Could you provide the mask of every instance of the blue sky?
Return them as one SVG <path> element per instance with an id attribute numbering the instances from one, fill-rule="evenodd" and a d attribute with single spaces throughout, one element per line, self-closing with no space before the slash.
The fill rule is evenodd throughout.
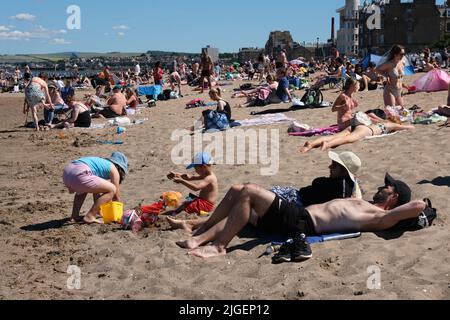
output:
<path id="1" fill-rule="evenodd" d="M 330 37 L 331 17 L 336 15 L 336 9 L 344 5 L 345 0 L 316 0 L 312 1 L 286 0 L 277 1 L 259 0 L 190 0 L 155 1 L 131 0 L 125 1 L 109 0 L 19 0 L 15 1 L 2 1 L 0 15 L 0 54 L 69 52 L 73 51 L 86 52 L 144 52 L 150 50 L 197 52 L 204 46 L 208 44 L 219 48 L 221 52 L 237 52 L 239 48 L 248 46 L 263 47 L 271 30 L 290 30 L 296 42 L 315 42 L 318 36 L 323 42 Z M 67 7 L 74 4 L 81 8 L 81 30 L 67 30 L 66 21 L 69 16 L 66 12 Z"/>

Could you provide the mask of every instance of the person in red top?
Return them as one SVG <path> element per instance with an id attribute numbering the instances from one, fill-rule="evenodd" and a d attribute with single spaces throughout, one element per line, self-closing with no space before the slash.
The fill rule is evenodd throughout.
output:
<path id="1" fill-rule="evenodd" d="M 163 81 L 164 71 L 161 67 L 161 62 L 158 61 L 155 66 L 153 72 L 153 74 L 155 85 L 163 85 Z"/>

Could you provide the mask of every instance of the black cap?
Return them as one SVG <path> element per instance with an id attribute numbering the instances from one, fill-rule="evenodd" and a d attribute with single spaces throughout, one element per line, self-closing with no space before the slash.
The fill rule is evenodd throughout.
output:
<path id="1" fill-rule="evenodd" d="M 411 202 L 412 192 L 409 186 L 405 183 L 401 181 L 397 180 L 396 180 L 388 173 L 387 172 L 385 179 L 385 185 L 394 187 L 395 191 L 399 196 L 397 205 L 400 206 L 404 205 L 410 202 Z"/>

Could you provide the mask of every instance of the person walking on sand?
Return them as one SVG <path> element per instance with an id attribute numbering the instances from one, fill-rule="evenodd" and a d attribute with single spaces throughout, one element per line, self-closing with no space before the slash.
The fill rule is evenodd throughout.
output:
<path id="1" fill-rule="evenodd" d="M 45 73 L 41 73 L 38 77 L 33 77 L 25 89 L 25 106 L 24 111 L 31 110 L 36 130 L 36 131 L 40 131 L 38 118 L 37 113 L 39 108 L 43 107 L 47 110 L 54 111 L 52 100 L 49 93 L 49 89 L 47 83 L 48 77 Z"/>
<path id="2" fill-rule="evenodd" d="M 311 258 L 313 254 L 305 236 L 310 236 L 337 233 L 362 232 L 376 232 L 388 230 L 394 227 L 401 221 L 418 218 L 426 207 L 426 203 L 422 201 L 411 201 L 411 190 L 404 182 L 396 180 L 387 174 L 385 180 L 385 185 L 379 188 L 372 202 L 356 199 L 334 200 L 323 204 L 300 208 L 286 202 L 273 193 L 253 184 L 239 185 L 232 187 L 211 217 L 198 232 L 196 236 L 178 244 L 184 248 L 191 250 L 188 254 L 202 258 L 209 258 L 227 255 L 227 247 L 234 237 L 249 223 L 263 231 L 295 238 L 294 244 L 288 247 L 287 256 L 278 258 L 298 262 Z"/>
<path id="3" fill-rule="evenodd" d="M 101 206 L 112 201 L 121 201 L 120 186 L 128 173 L 128 158 L 123 154 L 119 152 L 114 152 L 111 157 L 106 159 L 97 157 L 85 157 L 72 162 L 64 169 L 63 182 L 71 194 L 75 194 L 72 215 L 72 222 L 78 223 L 82 221 L 87 224 L 103 223 L 96 218 L 100 213 Z M 94 204 L 84 218 L 80 216 L 80 212 L 83 205 L 88 194 L 93 194 Z"/>
<path id="4" fill-rule="evenodd" d="M 384 100 L 385 106 L 404 106 L 404 101 L 402 96 L 403 84 L 403 80 L 405 73 L 404 69 L 405 67 L 403 60 L 406 55 L 405 48 L 399 45 L 394 45 L 391 49 L 388 58 L 387 62 L 384 63 L 376 69 L 377 72 L 387 77 L 388 80 L 384 90 Z"/>
<path id="5" fill-rule="evenodd" d="M 212 82 L 211 77 L 213 74 L 214 62 L 213 64 L 212 58 L 208 55 L 206 51 L 202 52 L 200 68 L 201 70 L 201 77 L 200 81 L 201 89 L 201 93 L 204 93 L 205 87 L 204 83 L 205 79 L 208 81 L 208 89 L 212 89 Z"/>

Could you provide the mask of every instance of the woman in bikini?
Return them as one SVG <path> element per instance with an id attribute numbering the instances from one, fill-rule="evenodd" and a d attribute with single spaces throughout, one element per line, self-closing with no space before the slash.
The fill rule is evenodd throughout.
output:
<path id="1" fill-rule="evenodd" d="M 382 122 L 377 124 L 365 125 L 354 125 L 346 129 L 340 133 L 334 136 L 324 137 L 318 139 L 313 142 L 307 142 L 304 147 L 302 147 L 300 151 L 303 155 L 314 149 L 319 148 L 323 151 L 328 151 L 329 149 L 336 148 L 343 145 L 355 143 L 369 137 L 379 136 L 405 130 L 413 130 L 416 128 L 411 125 L 405 125 L 388 122 Z"/>
<path id="2" fill-rule="evenodd" d="M 404 70 L 405 65 L 403 61 L 406 54 L 405 48 L 399 45 L 394 45 L 391 50 L 388 59 L 388 61 L 377 68 L 377 72 L 386 76 L 388 80 L 384 90 L 384 98 L 385 106 L 404 106 L 404 102 L 402 96 Z"/>
<path id="3" fill-rule="evenodd" d="M 337 121 L 340 129 L 344 130 L 351 125 L 351 121 L 353 117 L 353 112 L 358 106 L 358 101 L 352 95 L 360 90 L 360 83 L 356 79 L 352 78 L 348 78 L 344 86 L 344 92 L 338 97 L 333 106 L 332 111 L 338 113 L 337 117 Z"/>

